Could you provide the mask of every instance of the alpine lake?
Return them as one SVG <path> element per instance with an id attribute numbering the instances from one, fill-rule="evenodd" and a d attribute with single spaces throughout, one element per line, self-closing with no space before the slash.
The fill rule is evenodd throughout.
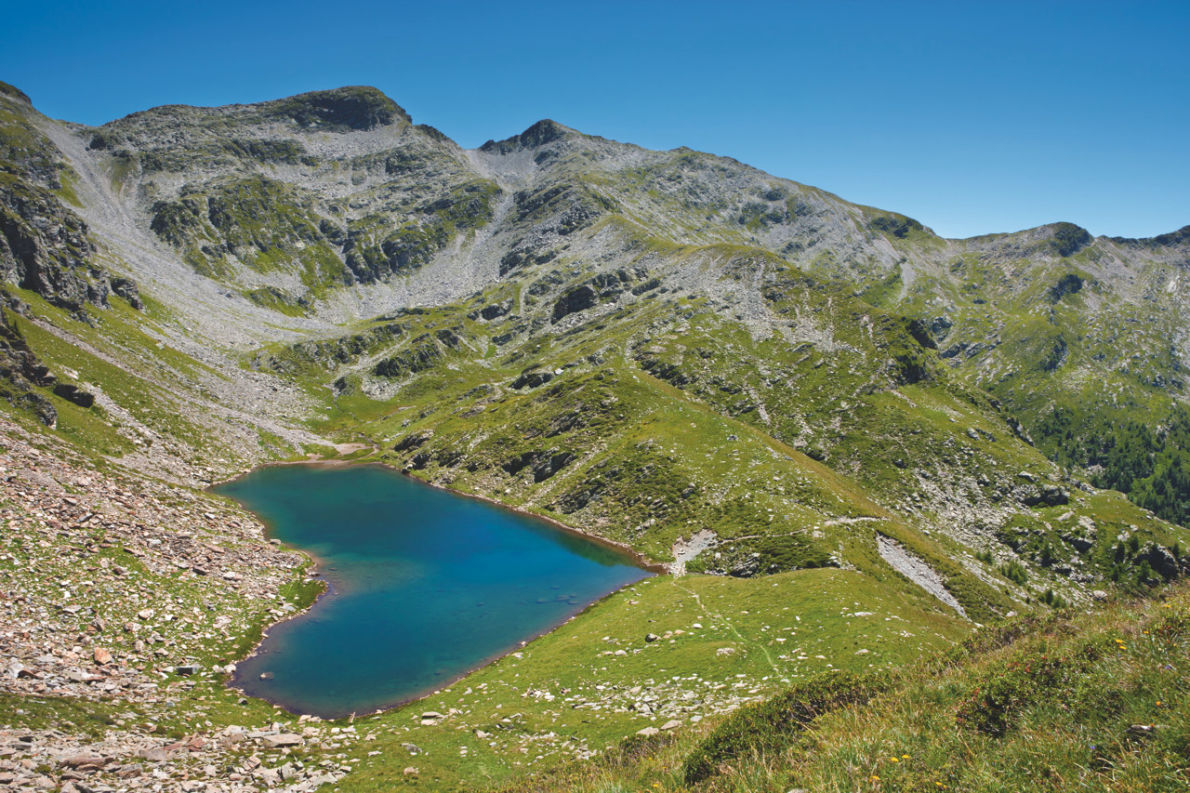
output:
<path id="1" fill-rule="evenodd" d="M 422 696 L 557 625 L 613 591 L 651 575 L 626 554 L 540 520 L 423 484 L 378 465 L 288 465 L 263 468 L 214 489 L 260 515 L 273 537 L 314 557 L 328 589 L 308 611 L 271 627 L 253 655 L 238 663 L 232 685 L 296 712 L 332 718 L 371 712 Z"/>

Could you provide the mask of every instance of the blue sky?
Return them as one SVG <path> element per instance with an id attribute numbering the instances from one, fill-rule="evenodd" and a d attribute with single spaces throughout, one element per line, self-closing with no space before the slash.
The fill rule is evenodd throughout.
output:
<path id="1" fill-rule="evenodd" d="M 432 124 L 468 148 L 516 133 L 544 116 L 589 133 L 660 149 L 682 146 L 728 155 L 778 175 L 828 189 L 850 200 L 910 214 L 948 237 L 1014 230 L 1057 220 L 1075 221 L 1097 234 L 1149 237 L 1190 223 L 1190 2 L 846 2 L 550 2 L 261 2 L 3 2 L 5 26 L 0 31 L 0 79 L 20 87 L 50 116 L 94 125 L 154 105 L 251 102 L 345 84 L 375 84 L 408 110 L 417 122 Z"/>

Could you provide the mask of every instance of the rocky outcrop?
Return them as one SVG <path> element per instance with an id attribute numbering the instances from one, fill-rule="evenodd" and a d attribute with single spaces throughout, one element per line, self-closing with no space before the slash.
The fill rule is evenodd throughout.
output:
<path id="1" fill-rule="evenodd" d="M 33 386 L 46 387 L 53 385 L 56 379 L 50 372 L 48 367 L 31 352 L 15 323 L 6 310 L 0 310 L 0 396 L 16 407 L 31 412 L 41 423 L 53 427 L 57 419 L 57 411 L 49 400 L 33 390 Z"/>
<path id="2" fill-rule="evenodd" d="M 552 314 L 552 321 L 556 322 L 568 315 L 594 307 L 598 303 L 599 294 L 591 284 L 584 284 L 568 290 L 554 303 Z"/>
<path id="3" fill-rule="evenodd" d="M 469 318 L 474 319 L 481 319 L 485 321 L 491 321 L 509 314 L 513 306 L 513 300 L 510 299 L 499 302 L 486 305 L 480 309 L 469 314 Z"/>
<path id="4" fill-rule="evenodd" d="M 1060 256 L 1065 257 L 1071 256 L 1092 243 L 1093 238 L 1087 230 L 1071 223 L 1061 222 L 1051 225 L 1052 235 L 1050 243 L 1050 248 Z"/>
<path id="5" fill-rule="evenodd" d="M 1139 553 L 1139 558 L 1146 562 L 1152 570 L 1168 582 L 1180 576 L 1184 572 L 1190 572 L 1190 564 L 1186 565 L 1185 571 L 1181 562 L 1168 548 L 1156 543 L 1147 543 Z"/>
<path id="6" fill-rule="evenodd" d="M 1075 294 L 1083 288 L 1084 284 L 1084 280 L 1076 274 L 1072 273 L 1064 274 L 1047 292 L 1047 300 L 1052 304 L 1056 304 L 1062 300 L 1066 296 Z"/>
<path id="7" fill-rule="evenodd" d="M 515 389 L 535 388 L 552 380 L 554 376 L 554 371 L 536 368 L 532 368 L 523 372 L 511 383 L 511 387 Z"/>
<path id="8" fill-rule="evenodd" d="M 89 408 L 95 403 L 95 395 L 84 390 L 73 384 L 59 383 L 53 386 L 53 393 L 58 396 L 72 403 L 84 408 Z"/>
<path id="9" fill-rule="evenodd" d="M 377 347 L 400 337 L 404 331 L 400 323 L 390 322 L 374 327 L 365 332 L 328 340 L 305 342 L 293 345 L 291 349 L 302 359 L 328 367 L 352 362 Z"/>
<path id="10" fill-rule="evenodd" d="M 404 377 L 430 368 L 445 356 L 445 352 L 457 348 L 461 343 L 457 334 L 448 327 L 432 333 L 423 334 L 412 340 L 407 347 L 396 354 L 382 360 L 373 367 L 373 373 L 378 376 L 393 379 Z"/>
<path id="11" fill-rule="evenodd" d="M 560 140 L 568 134 L 579 134 L 574 131 L 551 120 L 545 119 L 534 123 L 522 133 L 500 141 L 489 140 L 480 147 L 481 151 L 494 154 L 508 154 L 521 149 L 533 149 Z"/>
<path id="12" fill-rule="evenodd" d="M 600 303 L 610 302 L 614 301 L 633 284 L 648 275 L 645 271 L 638 269 L 632 270 L 621 269 L 611 272 L 601 273 L 579 285 L 568 289 L 554 302 L 552 313 L 552 322 L 556 322 L 571 314 L 591 308 Z M 654 287 L 645 284 L 649 289 Z"/>
<path id="13" fill-rule="evenodd" d="M 109 293 L 114 291 L 139 309 L 140 302 L 135 283 L 126 278 L 114 278 L 94 262 L 96 251 L 86 224 L 78 214 L 63 203 L 65 180 L 75 177 L 56 148 L 34 123 L 35 113 L 24 94 L 9 86 L 7 91 L 0 91 L 0 106 L 5 105 L 15 111 L 5 116 L 6 134 L 0 134 L 0 280 L 36 293 L 51 303 L 82 315 L 83 305 L 106 306 Z"/>
<path id="14" fill-rule="evenodd" d="M 396 443 L 393 447 L 394 451 L 401 452 L 413 450 L 419 448 L 433 437 L 432 433 L 426 432 L 414 433 L 406 436 Z"/>
<path id="15" fill-rule="evenodd" d="M 1030 483 L 1016 487 L 1013 492 L 1015 499 L 1020 503 L 1028 507 L 1044 506 L 1048 507 L 1064 505 L 1068 503 L 1070 499 L 1069 492 L 1061 486 L 1052 484 L 1034 484 Z"/>
<path id="16" fill-rule="evenodd" d="M 526 468 L 530 470 L 534 483 L 540 483 L 553 476 L 576 458 L 575 453 L 553 449 L 548 451 L 529 451 L 507 461 L 500 467 L 511 475 L 517 475 Z"/>
<path id="17" fill-rule="evenodd" d="M 110 288 L 107 274 L 91 262 L 95 252 L 85 223 L 74 212 L 67 209 L 48 191 L 30 184 L 0 179 L 0 279 L 38 294 L 53 304 L 79 312 L 85 304 L 106 305 Z M 131 293 L 131 281 L 121 279 L 123 292 Z"/>

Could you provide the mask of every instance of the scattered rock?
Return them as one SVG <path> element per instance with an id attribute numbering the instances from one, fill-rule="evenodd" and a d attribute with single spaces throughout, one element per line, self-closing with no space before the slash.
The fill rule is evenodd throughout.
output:
<path id="1" fill-rule="evenodd" d="M 265 744 L 272 748 L 283 748 L 303 745 L 303 739 L 298 735 L 291 733 L 280 733 L 278 734 L 265 736 L 263 740 Z"/>

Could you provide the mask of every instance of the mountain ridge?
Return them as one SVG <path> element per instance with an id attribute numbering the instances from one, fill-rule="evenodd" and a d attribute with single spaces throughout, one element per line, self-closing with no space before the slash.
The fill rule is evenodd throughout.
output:
<path id="1" fill-rule="evenodd" d="M 340 87 L 310 91 L 288 97 L 222 105 L 165 104 L 130 113 L 122 117 L 94 125 L 79 125 L 96 130 L 156 112 L 176 110 L 191 111 L 230 111 L 278 106 L 287 101 L 306 100 L 324 96 L 333 96 L 346 91 L 358 90 L 373 94 L 395 106 L 398 115 L 407 123 L 412 124 L 412 117 L 398 103 L 377 87 L 368 85 L 345 85 Z M 550 137 L 542 138 L 542 129 L 553 129 L 617 143 L 622 142 L 585 133 L 549 118 L 541 118 L 520 132 L 501 139 L 489 139 L 470 151 L 494 151 L 503 144 L 522 143 L 527 134 L 533 148 L 556 140 L 552 131 Z M 1121 243 L 1155 241 L 1165 245 L 1179 242 L 1188 226 L 1149 237 L 1130 237 L 1106 234 L 1097 236 Z M 966 237 L 939 237 L 956 242 L 1026 233 L 1069 222 L 1065 221 L 1048 221 L 1037 225 L 1010 231 L 980 233 Z M 727 155 L 698 152 L 683 145 L 666 151 L 675 152 L 689 152 L 722 158 L 756 170 L 762 170 Z M 32 100 L 15 86 L 6 85 L 27 104 L 33 106 Z M 469 151 L 436 129 L 434 130 L 464 151 Z"/>

